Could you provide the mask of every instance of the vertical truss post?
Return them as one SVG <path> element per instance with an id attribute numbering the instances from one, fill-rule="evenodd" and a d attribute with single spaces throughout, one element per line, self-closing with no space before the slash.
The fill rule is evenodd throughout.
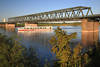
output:
<path id="1" fill-rule="evenodd" d="M 63 12 L 60 12 L 61 18 L 63 18 Z"/>
<path id="2" fill-rule="evenodd" d="M 65 10 L 65 17 L 67 17 L 67 12 Z"/>
<path id="3" fill-rule="evenodd" d="M 57 17 L 57 13 L 55 11 L 55 20 Z"/>
<path id="4" fill-rule="evenodd" d="M 79 9 L 77 12 L 77 16 L 79 17 L 80 13 Z"/>
<path id="5" fill-rule="evenodd" d="M 72 10 L 71 19 L 74 15 L 74 10 Z"/>
<path id="6" fill-rule="evenodd" d="M 50 13 L 50 19 L 52 19 L 52 13 Z"/>
<path id="7" fill-rule="evenodd" d="M 81 14 L 82 12 L 82 17 L 84 17 L 83 11 L 80 9 Z"/>
<path id="8" fill-rule="evenodd" d="M 68 12 L 66 13 L 68 18 L 70 18 L 70 12 Z"/>
<path id="9" fill-rule="evenodd" d="M 58 18 L 60 18 L 60 11 L 58 14 Z"/>

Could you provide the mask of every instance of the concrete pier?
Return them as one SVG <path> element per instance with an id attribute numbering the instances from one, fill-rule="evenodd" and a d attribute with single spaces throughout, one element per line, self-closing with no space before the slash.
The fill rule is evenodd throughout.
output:
<path id="1" fill-rule="evenodd" d="M 98 32 L 99 30 L 99 22 L 89 21 L 87 19 L 83 19 L 82 22 L 82 32 Z"/>
<path id="2" fill-rule="evenodd" d="M 1 22 L 0 27 L 15 27 L 15 24 L 10 24 L 6 23 L 2 23 Z"/>
<path id="3" fill-rule="evenodd" d="M 82 22 L 82 44 L 85 46 L 92 45 L 96 44 L 94 43 L 98 41 L 99 33 L 99 22 L 95 22 L 91 21 L 91 22 L 86 19 L 83 19 Z"/>
<path id="4" fill-rule="evenodd" d="M 6 29 L 4 30 L 14 31 L 15 29 L 15 24 L 10 24 L 6 23 L 2 23 L 1 22 L 0 27 Z"/>

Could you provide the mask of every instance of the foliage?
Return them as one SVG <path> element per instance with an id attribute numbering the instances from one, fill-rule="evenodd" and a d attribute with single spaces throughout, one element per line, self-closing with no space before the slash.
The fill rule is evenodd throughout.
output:
<path id="1" fill-rule="evenodd" d="M 81 51 L 83 47 L 79 44 L 72 50 L 70 46 L 69 45 L 70 41 L 74 38 L 76 38 L 77 33 L 73 33 L 69 35 L 64 31 L 60 28 L 58 27 L 56 31 L 55 29 L 55 36 L 54 36 L 49 40 L 51 41 L 49 41 L 52 46 L 52 47 L 51 51 L 56 54 L 56 56 L 58 60 L 56 63 L 57 64 L 53 66 L 57 66 L 58 64 L 58 67 L 60 63 L 60 67 L 81 67 L 82 65 L 82 60 L 86 59 L 87 61 L 87 58 L 84 58 L 84 54 L 82 57 Z"/>
<path id="2" fill-rule="evenodd" d="M 38 26 L 77 26 L 82 24 L 78 22 L 77 22 L 75 23 L 39 23 Z"/>
<path id="3" fill-rule="evenodd" d="M 96 43 L 96 45 L 92 46 L 95 48 L 90 49 L 92 48 L 88 48 L 91 50 L 88 51 L 88 55 L 90 60 L 89 63 L 88 63 L 84 66 L 89 67 L 100 67 L 100 43 Z"/>
<path id="4" fill-rule="evenodd" d="M 24 47 L 18 42 L 17 41 L 12 39 L 13 38 L 8 38 L 5 36 L 0 34 L 0 67 L 38 67 L 38 63 L 39 61 L 36 55 L 36 54 L 32 48 L 29 48 L 29 50 Z"/>
<path id="5" fill-rule="evenodd" d="M 16 23 L 15 26 L 18 27 L 24 27 L 26 25 L 23 23 Z"/>

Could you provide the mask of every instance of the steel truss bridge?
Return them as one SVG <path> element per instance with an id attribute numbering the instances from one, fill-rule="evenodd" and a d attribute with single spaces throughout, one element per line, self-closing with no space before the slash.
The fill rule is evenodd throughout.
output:
<path id="1" fill-rule="evenodd" d="M 30 22 L 35 23 L 36 21 L 36 23 L 44 21 L 48 22 L 46 21 L 62 21 L 73 20 L 77 20 L 86 18 L 94 20 L 100 20 L 100 14 L 93 14 L 92 9 L 91 11 L 91 7 L 87 7 L 79 6 L 77 7 L 69 8 L 57 10 L 45 12 L 39 13 L 28 15 L 21 16 L 8 18 L 8 22 L 15 22 L 13 23 L 20 22 Z"/>

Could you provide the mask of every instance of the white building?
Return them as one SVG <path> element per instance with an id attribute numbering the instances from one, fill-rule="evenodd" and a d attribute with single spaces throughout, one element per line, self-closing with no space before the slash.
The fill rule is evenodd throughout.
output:
<path id="1" fill-rule="evenodd" d="M 5 22 L 6 22 L 6 19 L 4 17 L 2 21 Z"/>

